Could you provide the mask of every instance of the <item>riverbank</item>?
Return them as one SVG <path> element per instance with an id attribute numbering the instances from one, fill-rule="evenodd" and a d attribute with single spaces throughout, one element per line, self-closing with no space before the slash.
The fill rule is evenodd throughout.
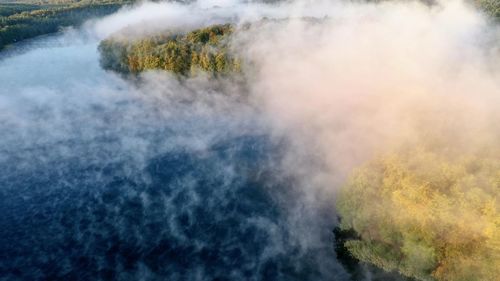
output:
<path id="1" fill-rule="evenodd" d="M 0 51 L 13 44 L 42 35 L 55 33 L 66 27 L 80 25 L 87 20 L 104 16 L 116 12 L 120 7 L 134 2 L 130 0 L 103 0 L 98 2 L 84 1 L 73 3 L 70 2 L 61 4 L 57 3 L 32 4 L 4 3 L 0 4 Z"/>

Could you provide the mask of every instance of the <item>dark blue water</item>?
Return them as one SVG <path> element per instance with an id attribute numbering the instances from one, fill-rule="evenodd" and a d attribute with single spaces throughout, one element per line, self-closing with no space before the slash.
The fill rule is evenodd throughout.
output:
<path id="1" fill-rule="evenodd" d="M 89 164 L 72 157 L 52 162 L 42 166 L 34 165 L 32 169 L 19 169 L 2 165 L 0 208 L 1 217 L 0 270 L 5 280 L 136 280 L 140 279 L 177 280 L 314 280 L 323 274 L 311 263 L 315 261 L 314 252 L 307 256 L 290 240 L 288 227 L 280 221 L 286 218 L 279 200 L 293 199 L 293 194 L 287 194 L 290 182 L 274 178 L 273 167 L 269 167 L 269 157 L 278 157 L 273 151 L 278 151 L 262 136 L 245 136 L 218 143 L 201 154 L 190 151 L 178 151 L 155 156 L 142 171 L 125 172 L 121 162 L 103 166 Z M 14 158 L 6 163 L 16 164 Z"/>
<path id="2" fill-rule="evenodd" d="M 373 278 L 373 273 L 347 257 L 348 263 L 336 257 L 333 230 L 336 220 L 333 202 L 322 200 L 308 182 L 307 173 L 300 173 L 300 167 L 315 165 L 306 157 L 291 157 L 287 136 L 274 133 L 258 111 L 235 97 L 234 88 L 202 79 L 181 82 L 165 74 L 150 74 L 133 83 L 103 70 L 99 67 L 96 41 L 70 33 L 41 39 L 0 60 L 0 280 L 242 280 L 296 281 L 325 280 L 390 280 L 388 276 Z"/>
<path id="3" fill-rule="evenodd" d="M 284 139 L 272 137 L 255 113 L 215 90 L 205 81 L 180 84 L 170 77 L 153 76 L 136 85 L 104 71 L 99 67 L 95 41 L 74 40 L 69 34 L 53 38 L 46 38 L 44 42 L 0 61 L 0 128 L 3 133 L 0 144 L 0 280 L 335 280 L 346 279 L 348 275 L 336 260 L 331 232 L 335 216 L 326 209 L 322 218 L 307 221 L 315 207 L 305 205 L 297 179 L 281 166 L 285 151 Z M 182 98 L 194 94 L 189 101 Z"/>

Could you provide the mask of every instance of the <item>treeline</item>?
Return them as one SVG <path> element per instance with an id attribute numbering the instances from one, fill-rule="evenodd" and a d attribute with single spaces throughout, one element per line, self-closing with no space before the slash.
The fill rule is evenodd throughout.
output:
<path id="1" fill-rule="evenodd" d="M 202 71 L 218 75 L 236 72 L 240 71 L 241 66 L 239 60 L 230 55 L 229 48 L 229 36 L 234 32 L 234 27 L 230 24 L 210 26 L 183 34 L 165 34 L 153 36 L 137 40 L 115 37 L 102 41 L 99 47 L 101 55 L 101 63 L 104 68 L 122 73 L 137 73 L 142 71 L 156 69 L 169 71 L 181 75 L 187 75 Z"/>
<path id="2" fill-rule="evenodd" d="M 354 230 L 354 237 L 343 244 L 355 258 L 390 271 L 396 270 L 404 275 L 420 280 L 487 281 L 499 280 L 500 272 L 500 158 L 493 156 L 463 156 L 451 158 L 425 149 L 415 149 L 384 157 L 371 162 L 355 172 L 339 196 L 337 205 L 341 220 L 341 229 L 345 231 Z"/>
<path id="3" fill-rule="evenodd" d="M 40 5 L 28 4 L 0 4 L 0 50 L 10 44 L 41 35 L 56 32 L 62 27 L 81 24 L 86 20 L 90 18 L 103 16 L 117 11 L 121 6 L 130 1 L 115 0 L 117 1 L 83 1 L 74 3 L 62 4 L 44 4 Z"/>
<path id="4" fill-rule="evenodd" d="M 42 6 L 33 4 L 15 3 L 10 3 L 6 4 L 4 3 L 0 3 L 0 17 L 7 17 L 12 15 L 15 14 L 23 12 L 28 12 L 34 10 L 40 9 L 41 7 Z"/>

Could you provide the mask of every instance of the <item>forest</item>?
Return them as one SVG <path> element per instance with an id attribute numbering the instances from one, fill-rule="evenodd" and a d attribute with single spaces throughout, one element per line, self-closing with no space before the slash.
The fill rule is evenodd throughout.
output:
<path id="1" fill-rule="evenodd" d="M 500 200 L 500 159 L 488 155 L 459 155 L 450 157 L 429 149 L 415 148 L 380 157 L 365 165 L 354 172 L 338 198 L 337 206 L 341 219 L 341 229 L 345 231 L 354 230 L 355 234 L 343 244 L 355 258 L 375 265 L 388 271 L 398 271 L 404 275 L 420 280 L 444 280 L 465 281 L 496 280 L 500 274 L 500 213 L 498 207 Z"/>
<path id="2" fill-rule="evenodd" d="M 79 25 L 89 18 L 103 16 L 115 12 L 123 5 L 132 1 L 127 0 L 101 0 L 99 1 L 76 1 L 78 2 L 66 1 L 29 2 L 13 3 L 0 3 L 0 50 L 11 44 L 34 37 L 59 31 L 62 27 Z"/>
<path id="3" fill-rule="evenodd" d="M 195 30 L 182 34 L 169 32 L 137 40 L 112 37 L 101 42 L 99 48 L 101 55 L 101 64 L 104 68 L 122 73 L 136 73 L 147 70 L 158 69 L 169 71 L 179 75 L 187 75 L 202 71 L 214 74 L 226 74 L 240 71 L 240 61 L 229 54 L 228 38 L 233 32 L 234 27 L 230 24 L 215 25 Z"/>

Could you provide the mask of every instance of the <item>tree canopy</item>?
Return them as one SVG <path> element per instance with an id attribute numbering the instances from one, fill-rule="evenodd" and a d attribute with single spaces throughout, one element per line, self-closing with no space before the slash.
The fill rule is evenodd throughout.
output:
<path id="1" fill-rule="evenodd" d="M 184 34 L 173 34 L 169 32 L 163 34 L 135 40 L 112 37 L 101 42 L 99 48 L 101 55 L 101 63 L 104 68 L 122 73 L 137 73 L 147 70 L 166 70 L 181 75 L 188 75 L 199 71 L 203 71 L 214 74 L 224 74 L 240 71 L 240 61 L 231 55 L 229 45 L 229 37 L 235 29 L 230 23 L 221 25 L 215 25 L 191 31 Z"/>
<path id="2" fill-rule="evenodd" d="M 346 230 L 352 229 L 360 237 L 346 241 L 345 246 L 353 256 L 362 261 L 370 263 L 389 271 L 396 270 L 405 275 L 420 280 L 491 281 L 498 280 L 500 271 L 500 159 L 491 155 L 463 155 L 451 158 L 434 151 L 418 148 L 384 156 L 372 161 L 356 171 L 342 190 L 337 203 L 338 210 L 341 217 L 341 229 Z"/>

